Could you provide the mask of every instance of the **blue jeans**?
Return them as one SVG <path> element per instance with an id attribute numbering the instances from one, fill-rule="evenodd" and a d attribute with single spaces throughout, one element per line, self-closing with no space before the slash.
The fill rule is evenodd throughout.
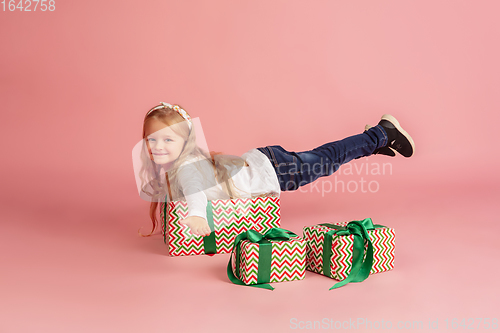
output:
<path id="1" fill-rule="evenodd" d="M 299 152 L 290 152 L 286 150 L 281 146 L 275 145 L 257 148 L 269 158 L 276 172 L 280 185 L 281 191 L 291 191 L 296 190 L 300 187 L 310 183 L 321 177 L 328 176 L 338 170 L 341 165 L 358 158 L 371 155 L 375 149 L 385 146 L 387 143 L 387 135 L 383 127 L 377 125 L 362 133 L 357 135 L 351 136 L 341 140 L 328 143 L 309 151 Z"/>

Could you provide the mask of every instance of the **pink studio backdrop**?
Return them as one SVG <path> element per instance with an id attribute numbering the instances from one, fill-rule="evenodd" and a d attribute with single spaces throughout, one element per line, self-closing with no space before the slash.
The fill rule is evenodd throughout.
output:
<path id="1" fill-rule="evenodd" d="M 498 1 L 277 1 L 91 1 L 56 1 L 55 12 L 0 11 L 0 98 L 3 151 L 2 168 L 0 259 L 0 332 L 211 332 L 276 332 L 301 331 L 293 323 L 331 319 L 345 321 L 361 319 L 407 325 L 423 321 L 420 331 L 428 330 L 429 320 L 438 321 L 440 331 L 446 331 L 446 319 L 500 318 L 496 301 L 500 295 L 497 281 L 499 249 L 497 209 L 499 180 L 496 147 L 499 118 L 500 59 Z M 232 285 L 225 274 L 228 255 L 170 258 L 159 234 L 144 239 L 137 235 L 138 228 L 149 229 L 148 204 L 137 195 L 130 150 L 141 138 L 141 122 L 147 110 L 161 101 L 177 103 L 200 120 L 210 149 L 238 156 L 255 147 L 278 144 L 291 151 L 306 150 L 362 131 L 366 123 L 375 125 L 383 113 L 393 113 L 417 142 L 413 158 L 374 156 L 351 163 L 353 168 L 391 162 L 391 174 L 340 173 L 297 192 L 282 193 L 282 227 L 301 233 L 304 225 L 372 217 L 374 222 L 396 228 L 396 269 L 370 277 L 367 281 L 328 292 L 334 281 L 308 271 L 303 282 L 274 283 L 274 292 Z M 378 192 L 324 190 L 327 181 L 361 182 L 361 178 L 378 183 Z M 487 329 L 475 319 L 476 332 Z"/>

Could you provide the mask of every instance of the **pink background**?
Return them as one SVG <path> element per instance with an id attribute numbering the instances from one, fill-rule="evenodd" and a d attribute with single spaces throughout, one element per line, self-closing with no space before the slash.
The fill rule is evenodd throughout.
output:
<path id="1" fill-rule="evenodd" d="M 439 331 L 445 331 L 445 319 L 499 318 L 498 305 L 498 205 L 497 140 L 500 100 L 500 30 L 498 1 L 334 1 L 256 0 L 248 2 L 225 1 L 57 1 L 55 12 L 0 12 L 0 82 L 2 157 L 0 260 L 0 332 L 174 332 L 203 330 L 207 332 L 295 332 L 289 321 L 356 320 L 403 322 L 423 321 L 427 331 L 428 320 L 439 320 Z M 148 206 L 137 194 L 130 151 L 141 138 L 141 122 L 146 111 L 160 101 L 180 104 L 194 117 L 200 117 L 210 149 L 238 156 L 255 147 L 278 144 L 292 151 L 306 150 L 362 131 L 366 123 L 374 125 L 385 112 L 395 115 L 416 141 L 416 152 L 413 158 L 373 156 L 355 163 L 392 163 L 392 175 L 363 177 L 381 184 L 378 193 L 318 192 L 313 187 L 282 194 L 282 227 L 301 233 L 304 225 L 366 218 L 397 229 L 396 269 L 334 291 L 327 291 L 334 281 L 309 271 L 302 282 L 274 283 L 274 292 L 230 284 L 225 274 L 228 255 L 170 258 L 159 233 L 149 238 L 138 237 L 138 228 L 149 229 Z M 338 175 L 338 180 L 358 182 L 363 175 Z"/>

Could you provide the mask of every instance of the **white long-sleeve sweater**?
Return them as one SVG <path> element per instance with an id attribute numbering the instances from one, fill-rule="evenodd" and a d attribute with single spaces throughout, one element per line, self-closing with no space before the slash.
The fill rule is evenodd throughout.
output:
<path id="1" fill-rule="evenodd" d="M 181 186 L 188 205 L 188 216 L 198 216 L 206 219 L 206 210 L 207 200 L 225 199 L 229 199 L 228 194 L 223 191 L 222 184 L 218 184 L 215 180 L 214 170 L 211 162 L 201 157 L 190 159 L 182 164 L 179 169 L 178 175 Z M 241 190 L 237 192 L 243 197 L 248 198 L 268 193 L 279 196 L 280 194 L 280 185 L 275 171 L 268 157 L 257 149 L 252 149 L 240 156 L 249 165 L 242 168 L 238 171 L 235 166 L 233 170 L 230 166 L 226 166 L 236 187 Z"/>

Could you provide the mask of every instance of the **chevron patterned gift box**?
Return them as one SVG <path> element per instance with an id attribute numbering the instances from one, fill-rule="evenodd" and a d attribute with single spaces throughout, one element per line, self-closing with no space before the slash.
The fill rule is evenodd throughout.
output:
<path id="1" fill-rule="evenodd" d="M 168 252 L 170 256 L 195 255 L 222 253 L 230 253 L 233 247 L 236 236 L 242 232 L 251 228 L 260 232 L 265 232 L 272 228 L 280 226 L 280 202 L 278 196 L 270 196 L 266 197 L 242 198 L 207 201 L 207 219 L 212 231 L 210 235 L 205 237 L 191 234 L 188 226 L 178 223 L 188 216 L 188 206 L 186 201 L 174 201 L 167 204 L 160 202 L 160 215 L 162 222 L 162 230 L 164 237 L 164 242 L 168 244 Z"/>
<path id="2" fill-rule="evenodd" d="M 266 284 L 268 283 L 288 281 L 304 279 L 305 275 L 306 261 L 306 241 L 292 232 L 281 228 L 273 228 L 263 235 L 258 232 L 251 230 L 238 235 L 228 266 L 228 276 L 233 283 L 258 286 L 268 289 L 275 289 Z"/>
<path id="3" fill-rule="evenodd" d="M 342 281 L 331 289 L 337 288 L 350 282 L 361 282 L 371 274 L 388 271 L 394 268 L 395 233 L 394 229 L 379 225 L 374 225 L 369 218 L 362 221 L 343 222 L 331 224 L 320 224 L 303 228 L 304 237 L 307 241 L 307 264 L 306 269 Z M 353 259 L 355 255 L 355 264 L 353 270 Z M 323 265 L 326 261 L 329 265 Z"/>

